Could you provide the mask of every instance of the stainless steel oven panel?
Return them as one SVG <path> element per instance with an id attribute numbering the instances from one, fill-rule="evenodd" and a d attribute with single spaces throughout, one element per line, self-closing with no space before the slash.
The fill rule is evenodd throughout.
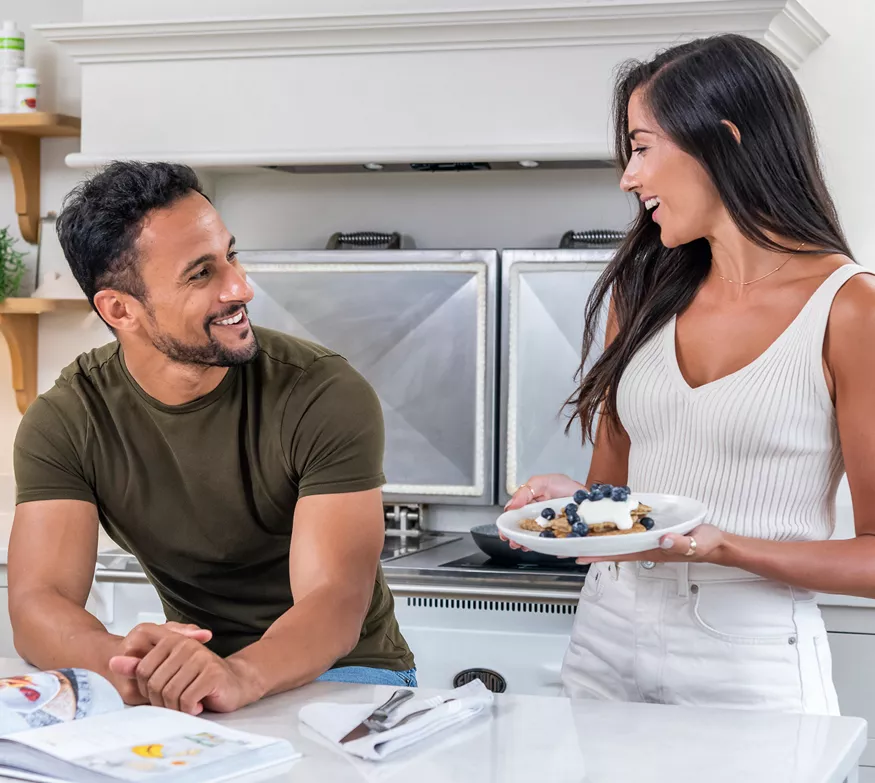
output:
<path id="1" fill-rule="evenodd" d="M 494 502 L 495 399 L 496 381 L 497 252 L 493 250 L 437 251 L 353 251 L 252 251 L 239 253 L 257 295 L 249 307 L 253 322 L 313 341 L 339 352 L 371 383 L 382 401 L 386 426 L 386 500 L 401 502 L 474 504 L 489 505 Z"/>
<path id="2" fill-rule="evenodd" d="M 567 418 L 562 405 L 576 388 L 575 372 L 580 362 L 585 308 L 589 295 L 613 254 L 614 250 L 504 250 L 501 255 L 502 301 L 500 390 L 499 479 L 498 501 L 503 504 L 519 485 L 532 475 L 555 472 L 566 473 L 582 481 L 586 477 L 592 452 L 590 444 L 582 445 L 580 424 L 575 422 L 568 436 L 564 434 Z M 596 352 L 602 349 L 604 323 Z"/>

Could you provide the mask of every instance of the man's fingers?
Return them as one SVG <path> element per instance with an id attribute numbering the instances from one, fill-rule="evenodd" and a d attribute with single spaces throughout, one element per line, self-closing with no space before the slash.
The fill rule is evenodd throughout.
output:
<path id="1" fill-rule="evenodd" d="M 171 621 L 155 627 L 159 628 L 163 628 L 186 636 L 197 640 L 203 642 L 209 641 L 212 637 L 212 632 L 208 629 L 202 628 L 193 624 L 184 624 Z"/>
<path id="2" fill-rule="evenodd" d="M 125 656 L 114 656 L 110 658 L 109 665 L 110 670 L 117 675 L 130 678 L 136 677 L 136 670 L 141 660 L 137 657 L 124 655 Z"/>
<path id="3" fill-rule="evenodd" d="M 207 669 L 200 672 L 194 680 L 184 691 L 179 699 L 180 711 L 195 715 L 200 714 L 203 710 L 203 702 L 208 696 L 213 695 L 216 691 L 216 684 L 215 673 Z"/>
<path id="4" fill-rule="evenodd" d="M 181 661 L 171 657 L 155 672 L 149 682 L 149 688 L 160 689 L 163 706 L 170 709 L 181 710 L 181 697 L 184 692 L 199 675 L 204 667 L 205 659 L 198 656 L 188 656 Z"/>

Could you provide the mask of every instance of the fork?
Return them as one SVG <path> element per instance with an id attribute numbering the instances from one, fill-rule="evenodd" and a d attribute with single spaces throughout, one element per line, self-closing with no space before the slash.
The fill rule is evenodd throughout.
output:
<path id="1" fill-rule="evenodd" d="M 362 722 L 365 727 L 371 731 L 380 731 L 384 730 L 386 721 L 388 721 L 390 714 L 408 700 L 414 697 L 414 691 L 407 689 L 402 689 L 394 692 L 388 700 L 377 708 Z"/>
<path id="2" fill-rule="evenodd" d="M 382 732 L 399 727 L 409 722 L 415 718 L 425 714 L 429 712 L 442 704 L 454 701 L 453 699 L 444 699 L 440 696 L 435 696 L 422 702 L 423 708 L 415 712 L 409 714 L 390 726 L 385 725 L 385 722 L 375 723 L 369 719 L 364 723 L 371 731 Z"/>

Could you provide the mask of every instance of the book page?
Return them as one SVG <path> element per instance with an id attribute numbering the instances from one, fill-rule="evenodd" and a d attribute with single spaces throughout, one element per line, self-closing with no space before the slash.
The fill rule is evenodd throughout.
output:
<path id="1" fill-rule="evenodd" d="M 122 709 L 124 705 L 120 696 L 110 683 L 98 674 L 80 669 L 57 669 L 0 679 L 0 736 L 14 732 L 67 722 Z"/>
<path id="2" fill-rule="evenodd" d="M 121 713 L 98 716 L 81 722 L 47 727 L 8 736 L 3 739 L 28 746 L 94 771 L 130 780 L 155 777 L 160 772 L 182 772 L 275 744 L 287 744 L 283 740 L 240 732 L 203 719 L 156 707 L 134 707 Z"/>

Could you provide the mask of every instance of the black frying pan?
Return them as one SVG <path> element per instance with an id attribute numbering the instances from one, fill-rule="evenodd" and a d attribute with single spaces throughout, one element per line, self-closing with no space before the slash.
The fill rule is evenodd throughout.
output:
<path id="1" fill-rule="evenodd" d="M 498 529 L 495 524 L 487 524 L 473 527 L 470 532 L 474 541 L 481 550 L 495 562 L 501 564 L 510 564 L 549 565 L 555 567 L 568 561 L 557 560 L 556 556 L 510 548 L 509 543 L 500 539 Z"/>

